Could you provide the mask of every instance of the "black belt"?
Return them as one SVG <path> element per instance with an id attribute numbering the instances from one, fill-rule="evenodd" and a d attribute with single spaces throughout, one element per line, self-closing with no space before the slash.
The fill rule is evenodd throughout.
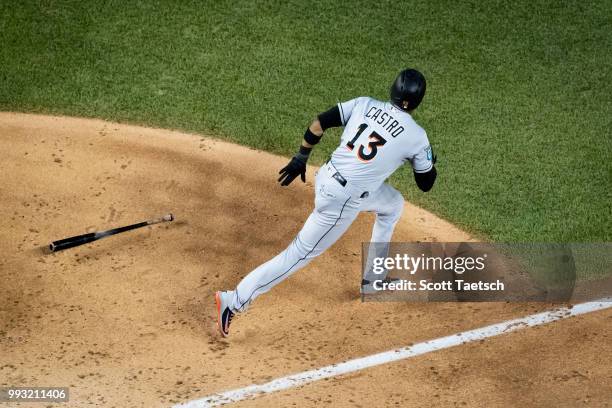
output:
<path id="1" fill-rule="evenodd" d="M 346 187 L 347 181 L 341 174 L 340 172 L 336 171 L 332 176 L 338 183 L 344 187 Z M 364 198 L 368 197 L 369 193 L 370 192 L 366 191 L 361 194 L 360 198 Z M 335 166 L 331 163 L 330 163 L 334 168 L 335 170 Z"/>

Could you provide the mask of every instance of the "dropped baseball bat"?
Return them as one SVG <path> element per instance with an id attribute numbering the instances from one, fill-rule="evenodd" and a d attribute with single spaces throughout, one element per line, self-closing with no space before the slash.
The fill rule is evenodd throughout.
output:
<path id="1" fill-rule="evenodd" d="M 174 216 L 172 214 L 168 214 L 161 217 L 130 225 L 99 232 L 96 232 L 79 235 L 63 239 L 52 242 L 49 246 L 50 251 L 55 252 L 89 243 L 106 237 L 139 228 L 164 222 L 169 222 L 174 220 Z"/>

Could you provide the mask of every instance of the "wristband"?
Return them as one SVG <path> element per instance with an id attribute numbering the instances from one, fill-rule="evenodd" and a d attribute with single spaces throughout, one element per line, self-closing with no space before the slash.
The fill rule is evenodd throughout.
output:
<path id="1" fill-rule="evenodd" d="M 300 146 L 300 148 L 298 152 L 295 156 L 297 158 L 303 161 L 303 162 L 307 162 L 308 159 L 312 148 L 304 147 L 305 146 Z"/>
<path id="2" fill-rule="evenodd" d="M 308 144 L 313 145 L 315 145 L 320 142 L 321 136 L 314 135 L 313 131 L 312 133 L 308 127 L 304 135 L 304 139 Z"/>

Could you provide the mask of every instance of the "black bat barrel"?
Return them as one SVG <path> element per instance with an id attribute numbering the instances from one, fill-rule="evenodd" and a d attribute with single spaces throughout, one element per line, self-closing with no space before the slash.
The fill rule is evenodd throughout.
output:
<path id="1" fill-rule="evenodd" d="M 91 242 L 95 241 L 99 237 L 96 237 L 96 233 L 89 233 L 64 239 L 52 242 L 49 246 L 50 251 L 54 252 L 81 245 Z"/>

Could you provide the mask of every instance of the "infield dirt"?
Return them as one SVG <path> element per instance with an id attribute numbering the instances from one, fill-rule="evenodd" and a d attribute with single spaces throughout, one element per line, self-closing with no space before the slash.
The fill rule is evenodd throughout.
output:
<path id="1" fill-rule="evenodd" d="M 546 309 L 550 304 L 449 304 L 361 303 L 359 296 L 360 243 L 369 239 L 373 215 L 363 214 L 333 248 L 256 302 L 247 314 L 236 317 L 229 340 L 222 340 L 215 331 L 213 291 L 232 288 L 243 275 L 284 248 L 291 241 L 312 208 L 312 184 L 295 182 L 287 189 L 276 184 L 277 172 L 287 159 L 192 134 L 65 117 L 0 113 L 1 181 L 2 214 L 0 228 L 0 386 L 70 386 L 70 403 L 61 406 L 159 407 L 313 368 L 469 329 Z M 612 398 L 612 369 L 609 357 L 612 353 L 612 311 L 608 311 L 429 355 L 244 403 L 250 406 L 378 406 L 480 406 L 527 406 L 606 406 Z M 408 204 L 394 237 L 395 241 L 466 241 L 472 237 L 425 211 Z M 122 234 L 78 248 L 48 255 L 42 248 L 55 239 L 145 220 L 171 211 L 177 217 L 174 223 Z M 310 168 L 306 179 L 312 182 L 315 168 Z"/>

